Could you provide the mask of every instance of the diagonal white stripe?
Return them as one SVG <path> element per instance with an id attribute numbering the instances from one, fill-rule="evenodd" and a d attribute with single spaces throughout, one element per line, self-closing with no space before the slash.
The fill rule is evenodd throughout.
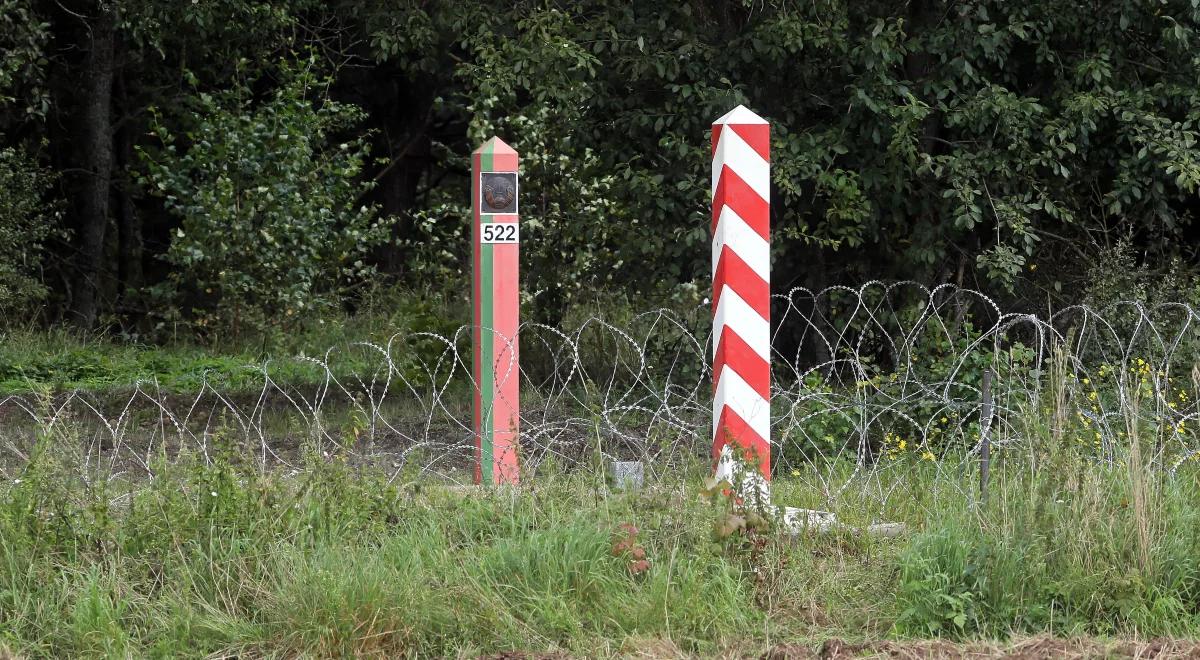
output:
<path id="1" fill-rule="evenodd" d="M 727 127 L 721 131 L 717 147 L 713 155 L 712 167 L 711 196 L 715 197 L 723 166 L 727 166 L 736 173 L 766 202 L 770 203 L 770 166 L 768 161 L 764 159 L 731 128 Z"/>
<path id="2" fill-rule="evenodd" d="M 738 414 L 759 436 L 770 444 L 770 403 L 756 392 L 730 365 L 726 365 L 717 376 L 717 384 L 713 402 L 713 437 L 716 438 L 717 428 L 723 407 L 728 407 Z"/>
<path id="3" fill-rule="evenodd" d="M 712 273 L 715 278 L 722 247 L 727 246 L 746 262 L 756 274 L 765 281 L 770 282 L 770 250 L 769 243 L 750 227 L 733 209 L 725 205 L 720 213 L 712 244 Z"/>
<path id="4" fill-rule="evenodd" d="M 731 287 L 725 285 L 720 292 L 720 297 L 713 321 L 713 355 L 715 359 L 723 329 L 727 326 L 752 348 L 763 360 L 770 361 L 770 323 L 756 311 Z"/>

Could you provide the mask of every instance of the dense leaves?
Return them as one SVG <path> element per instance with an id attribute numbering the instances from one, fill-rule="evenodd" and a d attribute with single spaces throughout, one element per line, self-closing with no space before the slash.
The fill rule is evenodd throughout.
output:
<path id="1" fill-rule="evenodd" d="M 6 255 L 0 262 L 0 312 L 6 313 L 23 312 L 31 302 L 41 299 L 46 293 L 46 288 L 39 276 L 44 242 L 58 222 L 57 211 L 44 197 L 50 185 L 50 175 L 39 168 L 20 152 L 12 148 L 0 150 L 0 190 L 5 192 L 0 198 L 0 254 Z"/>
<path id="2" fill-rule="evenodd" d="M 102 214 L 74 204 L 68 227 L 126 223 L 104 240 L 122 244 L 97 256 L 99 272 L 65 248 L 52 267 L 66 278 L 92 277 L 121 324 L 145 324 L 150 309 L 118 308 L 122 290 L 138 286 L 130 260 L 144 264 L 147 284 L 193 282 L 191 251 L 228 255 L 214 274 L 259 271 L 234 289 L 274 288 L 259 261 L 255 232 L 197 233 L 180 223 L 247 221 L 259 213 L 317 218 L 339 236 L 353 236 L 349 197 L 399 219 L 385 241 L 362 261 L 380 268 L 380 281 L 461 289 L 466 267 L 467 154 L 494 133 L 522 152 L 525 286 L 536 314 L 551 321 L 601 288 L 698 302 L 708 276 L 708 134 L 712 120 L 742 102 L 772 121 L 775 287 L 782 289 L 884 278 L 953 281 L 1031 304 L 1080 297 L 1097 254 L 1122 240 L 1151 272 L 1180 260 L 1186 271 L 1197 263 L 1198 112 L 1200 6 L 1191 0 L 1122 0 L 1097 7 L 1064 0 L 945 2 L 625 1 L 481 3 L 226 0 L 192 3 L 1 0 L 0 40 L 9 54 L 0 70 L 0 130 L 6 142 L 33 145 L 45 166 L 70 171 L 83 104 L 78 78 L 104 81 L 94 35 L 106 8 L 117 12 L 112 83 L 113 186 L 121 202 Z M 348 178 L 334 194 L 303 194 L 266 211 L 240 196 L 265 185 L 308 191 L 303 171 L 273 164 L 303 154 L 280 146 L 279 134 L 314 131 L 312 172 L 330 186 L 338 169 Z M 343 252 L 361 252 L 373 242 L 364 238 L 354 250 L 289 250 L 292 265 L 327 283 Z M 219 295 L 175 298 L 184 317 L 201 319 L 234 298 L 225 283 Z M 322 158 L 324 147 L 359 139 L 372 150 L 353 167 Z M 238 304 L 273 320 L 282 307 L 275 292 L 258 291 Z M 290 94 L 291 71 L 301 65 L 333 82 Z M 121 153 L 164 147 L 150 172 Z M 350 113 L 361 108 L 360 123 L 323 126 L 331 107 Z M 263 121 L 281 94 L 291 99 L 288 122 Z M 246 161 L 267 160 L 261 171 L 223 160 L 232 148 Z M 139 172 L 150 186 L 121 186 Z M 224 171 L 224 191 L 207 181 Z M 365 182 L 378 184 L 359 201 Z"/>
<path id="3" fill-rule="evenodd" d="M 726 11 L 705 3 L 613 3 L 602 11 L 593 2 L 569 16 L 519 22 L 507 29 L 503 57 L 488 57 L 490 45 L 476 51 L 477 69 L 467 69 L 477 98 L 503 87 L 485 114 L 501 131 L 520 136 L 511 118 L 558 113 L 551 126 L 563 126 L 557 153 L 598 153 L 598 170 L 625 178 L 615 191 L 627 231 L 618 242 L 626 262 L 645 265 L 650 256 L 655 273 L 637 273 L 631 281 L 677 280 L 704 276 L 705 131 L 712 120 L 737 102 L 746 102 L 774 122 L 775 228 L 783 282 L 811 282 L 795 261 L 820 246 L 840 263 L 835 275 L 850 279 L 876 276 L 945 279 L 1011 287 L 1041 249 L 1049 257 L 1062 251 L 1044 242 L 1065 242 L 1084 248 L 1132 232 L 1140 245 L 1159 256 L 1178 253 L 1193 213 L 1197 170 L 1194 50 L 1188 47 L 1199 15 L 1192 5 L 1124 2 L 1113 12 L 1082 11 L 1077 3 L 862 3 L 820 2 Z M 524 77 L 515 61 L 531 60 L 538 69 Z M 580 90 L 587 103 L 562 99 L 571 90 Z M 579 208 L 574 222 L 587 227 L 589 215 Z"/>
<path id="4" fill-rule="evenodd" d="M 146 187 L 164 198 L 166 207 L 182 220 L 164 257 L 173 267 L 163 292 L 170 302 L 198 301 L 192 315 L 200 325 L 230 328 L 236 335 L 245 323 L 254 328 L 289 325 L 288 321 L 338 303 L 345 282 L 360 281 L 372 272 L 363 260 L 369 250 L 386 238 L 385 224 L 376 219 L 374 209 L 359 203 L 367 188 L 360 182 L 365 151 L 363 140 L 335 143 L 336 133 L 354 128 L 362 114 L 353 107 L 329 100 L 316 108 L 308 94 L 323 83 L 307 70 L 287 71 L 288 77 L 269 99 L 251 107 L 237 91 L 218 98 L 202 92 L 195 101 L 195 122 L 182 138 L 161 123 L 154 126 L 165 147 L 146 154 Z"/>

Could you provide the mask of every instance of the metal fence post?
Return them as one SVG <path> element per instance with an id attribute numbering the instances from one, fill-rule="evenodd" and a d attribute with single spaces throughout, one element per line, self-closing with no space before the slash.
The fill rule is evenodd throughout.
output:
<path id="1" fill-rule="evenodd" d="M 988 483 L 990 467 L 990 428 L 993 416 L 993 398 L 992 391 L 993 371 L 989 368 L 984 370 L 982 384 L 982 395 L 980 419 L 981 436 L 980 445 L 980 502 L 986 504 L 988 493 Z"/>

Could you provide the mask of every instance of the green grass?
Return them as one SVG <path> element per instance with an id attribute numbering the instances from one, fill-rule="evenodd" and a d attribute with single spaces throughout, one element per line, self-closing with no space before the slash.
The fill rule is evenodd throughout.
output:
<path id="1" fill-rule="evenodd" d="M 1131 461 L 1108 467 L 1068 454 L 1001 453 L 987 505 L 978 505 L 947 475 L 925 460 L 885 473 L 874 488 L 852 488 L 831 506 L 854 525 L 884 514 L 911 527 L 903 538 L 881 539 L 847 533 L 789 536 L 778 529 L 713 535 L 726 505 L 700 498 L 704 475 L 695 470 L 632 493 L 611 493 L 600 478 L 583 471 L 530 476 L 518 490 L 456 489 L 432 477 L 388 481 L 387 475 L 361 471 L 340 457 L 313 459 L 294 477 L 260 472 L 229 447 L 215 449 L 211 465 L 188 455 L 157 465 L 155 480 L 108 480 L 80 469 L 61 439 L 48 438 L 18 477 L 0 489 L 0 643 L 23 656 L 199 657 L 235 653 L 272 656 L 453 656 L 512 650 L 563 651 L 582 656 L 616 656 L 646 647 L 703 655 L 725 652 L 758 653 L 778 643 L 816 643 L 825 638 L 948 637 L 956 639 L 1002 639 L 1011 635 L 1194 636 L 1200 633 L 1200 535 L 1200 478 L 1186 469 L 1171 477 Z M 781 478 L 774 486 L 778 503 L 817 502 L 802 479 Z M 638 527 L 634 540 L 649 561 L 648 570 L 633 570 L 625 523 Z"/>
<path id="2" fill-rule="evenodd" d="M 57 391 L 78 390 L 98 392 L 131 387 L 139 383 L 172 391 L 195 391 L 205 382 L 225 390 L 260 388 L 263 381 L 260 356 L 238 352 L 222 355 L 191 346 L 149 348 L 134 344 L 82 341 L 64 333 L 52 339 L 45 337 L 7 336 L 0 349 L 0 393 L 7 394 L 43 390 Z M 285 382 L 311 382 L 323 375 L 321 368 L 283 359 L 272 365 L 272 373 Z"/>
<path id="3" fill-rule="evenodd" d="M 470 319 L 463 317 L 464 304 L 454 305 L 451 300 L 395 293 L 373 301 L 357 314 L 326 319 L 310 319 L 285 331 L 238 337 L 210 337 L 206 342 L 186 333 L 183 338 L 163 337 L 156 343 L 86 336 L 67 330 L 11 330 L 0 335 L 0 395 L 30 392 L 83 390 L 94 393 L 128 389 L 138 384 L 172 392 L 194 392 L 206 383 L 227 393 L 261 390 L 265 372 L 280 385 L 301 385 L 319 382 L 327 376 L 326 370 L 306 357 L 326 361 L 334 377 L 369 374 L 385 368 L 386 362 L 379 352 L 360 347 L 365 341 L 385 348 L 393 337 L 412 339 L 394 346 L 393 358 L 402 374 L 420 376 L 419 362 L 435 363 L 446 347 L 438 341 L 417 337 L 417 332 L 449 336 Z"/>
<path id="4" fill-rule="evenodd" d="M 1113 638 L 1200 637 L 1200 464 L 1165 453 L 1154 463 L 1143 447 L 1179 446 L 1181 434 L 1134 395 L 1113 403 L 1122 430 L 1111 452 L 1098 449 L 1094 430 L 1066 403 L 1067 378 L 1059 376 L 1039 400 L 1009 412 L 996 448 L 989 499 L 978 502 L 974 458 L 939 450 L 937 462 L 922 459 L 921 448 L 881 455 L 887 469 L 862 471 L 849 456 L 818 467 L 783 461 L 772 488 L 775 504 L 832 510 L 852 528 L 883 520 L 904 522 L 909 532 L 893 540 L 845 532 L 791 536 L 773 520 L 769 528 L 718 534 L 730 522 L 728 501 L 701 498 L 707 469 L 702 460 L 635 493 L 611 492 L 593 462 L 547 461 L 517 489 L 454 488 L 443 474 L 422 474 L 416 454 L 398 479 L 355 464 L 353 455 L 303 454 L 299 474 L 267 472 L 240 448 L 259 445 L 216 415 L 206 462 L 188 442 L 152 467 L 155 477 L 94 472 L 83 441 L 101 431 L 65 414 L 7 418 L 0 441 L 12 450 L 0 488 L 0 648 L 27 657 L 379 656 L 468 656 L 509 651 L 560 651 L 583 657 L 616 657 L 653 649 L 657 655 L 757 655 L 778 644 L 817 645 L 824 639 L 993 641 L 1042 634 Z M 419 320 L 436 312 L 408 318 L 373 314 L 264 346 L 232 342 L 220 354 L 199 344 L 156 347 L 82 340 L 66 334 L 14 334 L 0 342 L 0 392 L 82 389 L 101 394 L 148 380 L 164 390 L 193 391 L 204 381 L 229 394 L 262 387 L 264 359 L 279 384 L 312 383 L 326 372 L 306 361 L 281 359 L 312 346 L 335 347 L 334 374 L 369 374 L 380 365 L 378 355 L 351 347 L 351 338 L 383 343 L 399 329 L 450 332 Z M 305 423 L 286 409 L 261 420 L 265 436 L 307 438 Z M 321 420 L 331 430 L 355 426 L 353 410 L 330 403 Z M 406 420 L 412 400 L 389 398 L 388 418 Z M 131 409 L 130 428 L 151 421 L 157 412 Z M 433 344 L 396 352 L 418 360 L 439 349 Z M 445 397 L 466 404 L 465 392 Z"/>
<path id="5" fill-rule="evenodd" d="M 993 501 L 978 509 L 940 505 L 936 524 L 930 524 L 901 552 L 896 632 L 909 637 L 943 635 L 959 638 L 996 638 L 1010 634 L 1049 631 L 1062 635 L 1195 636 L 1200 629 L 1200 515 L 1195 505 L 1200 483 L 1194 470 L 1171 477 L 1138 467 L 1087 465 L 1078 460 L 1057 459 L 1035 473 L 1010 473 L 998 483 Z"/>

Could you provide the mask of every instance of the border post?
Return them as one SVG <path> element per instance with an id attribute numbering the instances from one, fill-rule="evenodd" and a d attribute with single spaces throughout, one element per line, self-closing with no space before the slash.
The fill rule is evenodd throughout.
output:
<path id="1" fill-rule="evenodd" d="M 487 484 L 518 484 L 519 382 L 520 378 L 518 341 L 519 297 L 518 153 L 497 137 L 492 137 L 472 154 L 472 189 L 473 223 L 472 227 L 473 375 L 474 379 L 473 416 L 476 450 L 475 482 Z"/>
<path id="2" fill-rule="evenodd" d="M 738 485 L 738 497 L 763 506 L 769 505 L 770 452 L 770 130 L 768 122 L 742 105 L 717 120 L 712 127 L 712 190 L 713 364 L 714 391 L 713 410 L 713 455 L 716 465 L 716 477 Z"/>

